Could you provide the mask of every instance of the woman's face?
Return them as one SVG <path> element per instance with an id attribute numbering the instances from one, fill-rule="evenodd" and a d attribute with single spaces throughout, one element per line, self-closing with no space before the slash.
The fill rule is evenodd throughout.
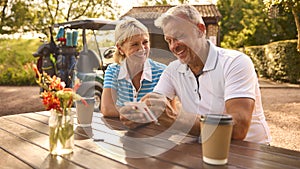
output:
<path id="1" fill-rule="evenodd" d="M 119 50 L 123 53 L 124 53 L 126 57 L 129 57 L 134 53 L 138 51 L 145 51 L 146 53 L 146 57 L 150 56 L 149 55 L 150 49 L 149 51 L 150 47 L 149 35 L 147 34 L 140 34 L 136 35 L 132 36 L 134 37 L 129 38 L 124 42 L 122 46 L 119 47 Z"/>

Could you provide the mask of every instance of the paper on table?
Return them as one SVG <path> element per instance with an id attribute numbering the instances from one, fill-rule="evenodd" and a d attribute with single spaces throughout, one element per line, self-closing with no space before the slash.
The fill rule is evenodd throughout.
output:
<path id="1" fill-rule="evenodd" d="M 141 102 L 125 102 L 124 105 L 128 106 L 132 106 L 136 108 L 138 111 L 139 109 L 139 112 L 143 113 L 147 120 L 149 121 L 153 121 L 156 123 L 154 124 L 159 124 L 157 119 L 153 112 L 151 111 L 145 103 Z"/>

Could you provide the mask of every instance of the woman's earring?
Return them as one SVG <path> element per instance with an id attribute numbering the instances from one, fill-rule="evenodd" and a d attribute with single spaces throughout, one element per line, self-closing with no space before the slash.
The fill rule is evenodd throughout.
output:
<path id="1" fill-rule="evenodd" d="M 124 54 L 119 47 L 118 50 L 120 55 L 124 56 Z"/>

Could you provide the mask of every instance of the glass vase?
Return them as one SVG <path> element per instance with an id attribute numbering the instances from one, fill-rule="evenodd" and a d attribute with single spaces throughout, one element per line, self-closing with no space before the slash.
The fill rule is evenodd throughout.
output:
<path id="1" fill-rule="evenodd" d="M 73 118 L 74 114 L 71 111 L 71 109 L 65 109 L 62 113 L 52 109 L 51 111 L 51 115 L 49 119 L 49 148 L 50 154 L 55 155 L 60 155 L 69 154 L 73 152 L 74 146 L 74 135 L 73 122 Z"/>

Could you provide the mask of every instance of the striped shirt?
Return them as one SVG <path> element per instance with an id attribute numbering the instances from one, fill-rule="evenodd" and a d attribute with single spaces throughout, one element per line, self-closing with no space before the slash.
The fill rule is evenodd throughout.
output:
<path id="1" fill-rule="evenodd" d="M 160 77 L 163 71 L 166 67 L 166 65 L 154 61 L 148 58 L 145 62 L 144 65 L 143 73 L 141 79 L 141 86 L 139 90 L 140 91 L 136 91 L 130 79 L 127 69 L 126 63 L 126 59 L 120 64 L 113 63 L 108 66 L 105 72 L 104 81 L 104 88 L 110 88 L 116 90 L 117 96 L 117 98 L 116 105 L 120 106 L 124 106 L 124 102 L 137 102 L 146 94 L 153 91 L 154 88 L 159 80 Z"/>

